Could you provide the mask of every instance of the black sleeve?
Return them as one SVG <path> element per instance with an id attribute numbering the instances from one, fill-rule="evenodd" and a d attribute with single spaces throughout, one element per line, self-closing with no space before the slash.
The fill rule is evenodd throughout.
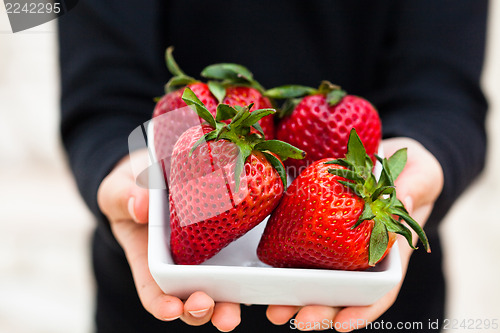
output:
<path id="1" fill-rule="evenodd" d="M 162 87 L 166 79 L 165 65 L 163 59 L 162 30 L 158 21 L 159 1 L 81 0 L 75 8 L 59 20 L 60 68 L 62 89 L 61 94 L 61 131 L 63 143 L 80 191 L 86 203 L 94 214 L 104 221 L 97 204 L 96 193 L 100 183 L 118 161 L 128 153 L 128 136 L 134 128 L 140 125 L 151 117 L 154 106 L 153 98 L 162 94 Z"/>
<path id="2" fill-rule="evenodd" d="M 386 70 L 379 75 L 381 90 L 375 89 L 371 98 L 376 102 L 381 112 L 385 137 L 404 136 L 413 138 L 420 142 L 438 158 L 444 170 L 445 186 L 427 226 L 435 227 L 456 199 L 481 171 L 484 166 L 486 147 L 485 120 L 487 104 L 480 88 L 480 79 L 484 55 L 487 14 L 487 1 L 462 1 L 451 4 L 447 1 L 397 1 L 398 8 L 392 13 L 393 24 L 390 37 L 387 42 Z"/>

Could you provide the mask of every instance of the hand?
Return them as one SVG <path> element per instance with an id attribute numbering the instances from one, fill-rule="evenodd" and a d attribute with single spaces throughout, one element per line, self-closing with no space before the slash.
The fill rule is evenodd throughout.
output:
<path id="1" fill-rule="evenodd" d="M 144 308 L 159 320 L 170 321 L 179 318 L 188 324 L 196 326 L 204 324 L 211 320 L 213 325 L 222 331 L 231 331 L 240 323 L 240 309 L 239 304 L 225 303 L 215 303 L 205 292 L 194 292 L 184 303 L 178 298 L 164 294 L 154 280 L 149 271 L 147 258 L 148 220 L 148 190 L 140 187 L 136 183 L 131 167 L 131 161 L 136 165 L 147 160 L 147 152 L 143 149 L 123 158 L 101 184 L 98 191 L 98 203 L 101 210 L 109 219 L 112 232 L 124 251 L 132 272 L 137 292 Z"/>
<path id="2" fill-rule="evenodd" d="M 435 157 L 418 142 L 409 138 L 394 138 L 382 141 L 385 155 L 389 156 L 402 147 L 408 147 L 408 157 L 407 164 L 395 183 L 398 198 L 401 200 L 412 217 L 423 227 L 431 212 L 434 203 L 442 190 L 444 178 L 441 166 Z M 286 324 L 296 313 L 295 322 L 297 328 L 306 328 L 314 323 L 330 322 L 337 331 L 347 332 L 364 327 L 369 322 L 373 322 L 392 306 L 395 301 L 403 282 L 402 280 L 400 284 L 375 303 L 369 306 L 349 307 L 343 308 L 313 305 L 301 307 L 269 305 L 267 312 L 267 317 L 273 323 L 279 325 Z M 413 250 L 409 246 L 405 246 L 406 240 L 400 236 L 400 252 L 404 277 Z M 415 245 L 418 238 L 413 231 L 413 239 Z M 332 327 L 318 327 L 322 329 L 329 329 Z"/>

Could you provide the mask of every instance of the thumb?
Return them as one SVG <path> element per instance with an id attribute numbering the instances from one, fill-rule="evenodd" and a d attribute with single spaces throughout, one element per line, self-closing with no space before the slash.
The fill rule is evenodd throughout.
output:
<path id="1" fill-rule="evenodd" d="M 401 199 L 400 199 L 407 211 L 410 216 L 413 215 L 413 199 L 411 195 L 407 195 L 407 196 Z"/>
<path id="2" fill-rule="evenodd" d="M 130 196 L 127 201 L 127 209 L 130 216 L 133 221 L 139 223 L 148 223 L 148 218 L 149 196 L 148 191 L 144 189 L 139 187 L 135 183 L 132 190 Z"/>
<path id="3" fill-rule="evenodd" d="M 148 220 L 148 201 L 149 199 L 148 190 L 140 187 L 136 183 L 130 165 L 130 159 L 136 156 L 127 157 L 121 160 L 106 178 L 102 182 L 99 188 L 97 197 L 99 206 L 101 210 L 108 218 L 112 222 L 123 220 L 132 220 L 138 223 L 146 223 Z"/>
<path id="4" fill-rule="evenodd" d="M 415 211 L 424 206 L 432 205 L 442 191 L 444 179 L 441 166 L 437 159 L 422 145 L 418 142 L 409 138 L 393 138 L 384 141 L 384 150 L 389 155 L 403 147 L 407 147 L 407 162 L 403 170 L 399 176 L 395 181 L 397 196 L 403 203 L 410 214 Z"/>
<path id="5" fill-rule="evenodd" d="M 441 169 L 439 164 L 429 159 L 424 164 L 418 163 L 409 162 L 403 171 L 395 182 L 396 189 L 398 198 L 403 202 L 410 215 L 421 207 L 432 205 L 435 201 L 441 192 L 443 184 L 443 178 Z"/>

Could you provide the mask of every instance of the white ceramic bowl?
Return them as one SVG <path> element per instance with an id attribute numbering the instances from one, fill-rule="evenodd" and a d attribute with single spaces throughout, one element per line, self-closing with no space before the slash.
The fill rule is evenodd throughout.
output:
<path id="1" fill-rule="evenodd" d="M 401 279 L 402 275 L 398 244 L 396 243 L 386 258 L 375 267 L 365 271 L 348 271 L 313 269 L 275 268 L 262 263 L 257 257 L 256 250 L 267 219 L 241 238 L 232 243 L 216 255 L 201 265 L 175 265 L 169 252 L 170 233 L 167 191 L 154 186 L 150 188 L 149 201 L 149 236 L 148 255 L 150 272 L 164 293 L 184 299 L 196 291 L 204 291 L 217 302 L 232 302 L 248 304 L 266 304 L 299 305 L 317 304 L 335 306 L 358 306 L 372 304 L 393 288 Z M 162 176 L 160 169 L 153 164 L 149 169 L 150 179 L 157 179 Z M 153 134 L 151 125 L 148 129 L 149 147 L 154 159 Z"/>

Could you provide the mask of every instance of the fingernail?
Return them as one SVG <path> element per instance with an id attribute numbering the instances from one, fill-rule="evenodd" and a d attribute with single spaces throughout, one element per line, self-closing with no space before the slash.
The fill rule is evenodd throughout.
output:
<path id="1" fill-rule="evenodd" d="M 180 318 L 180 315 L 175 317 L 169 318 L 163 318 L 163 320 L 168 321 L 172 321 L 177 319 Z"/>
<path id="2" fill-rule="evenodd" d="M 209 311 L 209 309 L 201 309 L 203 310 L 189 311 L 188 311 L 190 315 L 196 318 L 201 318 L 205 316 Z"/>
<path id="3" fill-rule="evenodd" d="M 413 200 L 411 196 L 407 196 L 404 201 L 404 205 L 409 214 L 411 215 L 413 211 Z"/>
<path id="4" fill-rule="evenodd" d="M 135 205 L 135 198 L 133 197 L 131 197 L 128 202 L 128 210 L 130 215 L 135 222 L 138 222 L 137 218 L 135 214 L 134 203 Z"/>

